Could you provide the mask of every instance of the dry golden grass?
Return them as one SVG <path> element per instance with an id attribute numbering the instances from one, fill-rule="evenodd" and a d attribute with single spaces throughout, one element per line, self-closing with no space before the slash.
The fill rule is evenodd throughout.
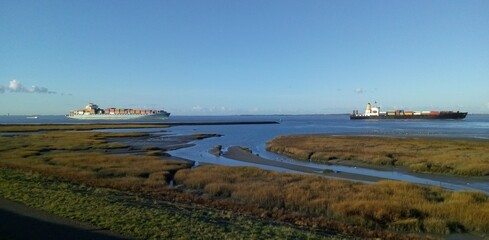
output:
<path id="1" fill-rule="evenodd" d="M 114 187 L 118 189 L 134 189 L 147 188 L 147 190 L 162 188 L 166 188 L 167 183 L 178 169 L 190 167 L 190 163 L 182 161 L 169 160 L 154 156 L 138 155 L 125 155 L 107 154 L 106 150 L 117 148 L 126 148 L 127 146 L 120 144 L 107 142 L 107 138 L 126 137 L 136 137 L 146 135 L 139 133 L 107 133 L 85 132 L 50 132 L 37 134 L 0 137 L 0 167 L 6 167 L 38 172 L 70 180 L 74 180 L 101 186 Z"/>
<path id="2" fill-rule="evenodd" d="M 211 206 L 211 208 L 219 207 L 233 209 L 237 204 L 229 202 L 223 204 L 168 187 L 168 182 L 179 169 L 190 167 L 189 163 L 184 161 L 177 161 L 146 155 L 122 155 L 110 154 L 104 151 L 115 146 L 107 142 L 106 138 L 123 137 L 134 137 L 142 134 L 120 133 L 116 134 L 108 133 L 80 132 L 51 132 L 7 137 L 0 136 L 0 169 L 7 168 L 18 169 L 22 171 L 38 173 L 83 185 L 105 187 L 132 192 L 142 197 L 149 197 L 144 202 L 153 202 L 153 199 L 175 202 L 180 212 L 173 212 L 174 215 L 193 215 L 195 210 L 204 207 Z M 187 217 L 184 223 L 179 222 L 172 218 L 164 220 L 174 223 L 173 230 L 180 231 L 189 226 L 199 226 L 195 231 L 201 233 L 204 238 L 215 238 L 215 231 L 205 228 L 201 229 L 200 221 L 206 222 L 210 221 L 226 231 L 230 231 L 227 226 L 237 225 L 239 229 L 234 231 L 243 231 L 242 227 L 245 226 L 245 231 L 249 231 L 251 236 L 256 233 L 256 227 L 250 228 L 248 226 L 255 223 L 246 220 L 229 220 L 229 216 L 221 223 L 222 219 L 215 220 L 216 211 L 204 208 L 205 215 L 199 222 Z M 141 147 L 150 152 L 157 151 L 157 147 L 151 146 Z M 146 223 L 139 220 L 148 218 L 147 214 L 138 220 L 145 227 Z M 113 204 L 128 205 L 133 204 L 125 202 L 117 202 Z M 143 235 L 147 232 L 141 232 L 136 231 L 136 235 Z M 110 219 L 104 220 L 108 222 L 113 221 L 113 214 Z M 161 225 L 157 224 L 153 227 L 157 230 Z M 274 232 L 267 232 L 264 236 L 269 236 Z M 257 207 L 249 206 L 250 212 Z M 117 148 L 123 148 L 127 146 L 116 145 Z M 170 235 L 161 238 L 170 238 L 175 235 Z M 263 226 L 270 225 L 267 220 Z M 150 210 L 154 214 L 158 214 L 154 210 Z M 284 234 L 271 235 L 277 237 Z M 246 221 L 246 225 L 240 224 Z M 300 228 L 297 232 L 303 232 Z M 368 233 L 368 229 L 363 231 Z"/>
<path id="3" fill-rule="evenodd" d="M 489 197 L 482 193 L 476 192 L 453 192 L 434 187 L 425 187 L 403 182 L 385 181 L 374 184 L 364 184 L 341 180 L 333 180 L 311 175 L 287 174 L 247 167 L 202 166 L 195 169 L 187 169 L 178 171 L 175 176 L 176 183 L 192 189 L 199 189 L 214 197 L 221 198 L 229 198 L 239 202 L 256 205 L 266 209 L 277 211 L 287 211 L 296 212 L 311 217 L 315 216 L 338 220 L 342 222 L 352 223 L 373 229 L 385 229 L 401 231 L 439 233 L 461 232 L 466 231 L 489 232 Z"/>
<path id="4" fill-rule="evenodd" d="M 489 176 L 489 141 L 476 140 L 409 138 L 366 137 L 344 136 L 301 135 L 295 136 L 285 136 L 279 137 L 267 143 L 267 150 L 290 156 L 297 159 L 329 163 L 338 160 L 353 160 L 371 164 L 383 165 L 402 166 L 416 172 L 441 173 L 471 176 Z"/>
<path id="5" fill-rule="evenodd" d="M 370 185 L 328 179 L 307 175 L 287 174 L 245 167 L 203 166 L 192 170 L 188 169 L 189 163 L 182 161 L 175 161 L 155 156 L 141 155 L 125 155 L 107 154 L 108 149 L 128 147 L 123 145 L 107 142 L 108 138 L 143 136 L 139 133 L 54 132 L 25 135 L 8 136 L 0 136 L 0 167 L 36 172 L 84 184 L 132 191 L 183 203 L 200 204 L 207 206 L 263 216 L 304 226 L 326 229 L 348 235 L 397 239 L 399 235 L 378 231 L 383 229 L 404 231 L 445 233 L 461 230 L 488 232 L 488 198 L 482 193 L 456 193 L 444 191 L 438 188 L 428 188 L 405 183 L 386 182 Z M 195 189 L 205 191 L 208 195 L 193 195 L 173 189 L 167 189 L 167 182 L 174 174 L 177 184 L 183 184 L 186 189 Z M 146 146 L 146 152 L 159 151 L 156 147 Z"/>

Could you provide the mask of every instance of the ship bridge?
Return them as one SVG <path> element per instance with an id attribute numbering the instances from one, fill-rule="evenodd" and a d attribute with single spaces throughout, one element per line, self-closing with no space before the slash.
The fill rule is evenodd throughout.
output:
<path id="1" fill-rule="evenodd" d="M 374 106 L 376 107 L 372 107 L 370 103 L 368 103 L 366 108 L 365 113 L 364 115 L 367 116 L 379 116 L 380 111 L 380 107 Z"/>

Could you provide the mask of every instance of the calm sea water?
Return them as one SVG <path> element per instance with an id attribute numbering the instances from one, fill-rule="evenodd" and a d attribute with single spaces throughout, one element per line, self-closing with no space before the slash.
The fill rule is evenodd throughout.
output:
<path id="1" fill-rule="evenodd" d="M 246 133 L 244 137 L 259 138 L 279 135 L 283 134 L 308 133 L 344 134 L 365 135 L 404 136 L 438 137 L 445 138 L 470 138 L 489 139 L 489 114 L 482 115 L 468 115 L 466 119 L 462 120 L 355 120 L 349 120 L 348 115 L 287 115 L 283 116 L 279 115 L 263 116 L 173 116 L 166 120 L 158 121 L 161 122 L 188 122 L 243 121 L 258 121 L 267 120 L 281 123 L 277 125 L 255 125 L 233 126 L 184 126 L 171 128 L 174 132 L 190 132 L 195 129 L 204 130 L 211 130 L 224 133 L 238 132 L 242 133 Z M 32 116 L 0 116 L 0 124 L 59 124 L 82 123 L 88 124 L 95 123 L 137 123 L 142 122 L 146 123 L 155 121 L 143 121 L 139 120 L 127 121 L 105 121 L 101 120 L 97 121 L 78 120 L 70 119 L 60 115 L 50 115 L 46 116 L 38 116 L 38 118 L 29 118 Z"/>
<path id="2" fill-rule="evenodd" d="M 489 139 L 489 115 L 469 115 L 463 120 L 349 120 L 348 115 L 302 115 L 282 116 L 274 115 L 272 116 L 173 116 L 161 122 L 256 121 L 270 120 L 279 122 L 279 124 L 253 125 L 224 125 L 202 126 L 178 126 L 165 129 L 165 132 L 158 132 L 163 129 L 153 130 L 155 135 L 164 138 L 166 134 L 179 135 L 184 135 L 196 133 L 218 133 L 223 135 L 222 137 L 205 139 L 194 142 L 195 146 L 170 152 L 174 156 L 195 160 L 199 163 L 209 163 L 238 166 L 257 166 L 262 168 L 283 171 L 291 171 L 274 167 L 253 164 L 229 159 L 222 157 L 216 157 L 208 153 L 209 149 L 220 143 L 225 149 L 231 146 L 247 146 L 255 153 L 272 160 L 289 162 L 290 163 L 365 175 L 432 185 L 437 185 L 456 190 L 469 189 L 475 189 L 489 193 L 489 180 L 484 178 L 480 180 L 457 178 L 443 179 L 421 174 L 409 174 L 396 171 L 379 171 L 367 169 L 338 166 L 331 166 L 295 161 L 282 156 L 267 152 L 265 148 L 266 142 L 278 136 L 294 134 L 323 134 L 346 135 L 381 136 L 412 137 L 458 138 L 481 139 Z M 63 116 L 40 116 L 36 120 L 25 116 L 0 116 L 0 124 L 35 124 L 58 123 L 62 124 L 73 123 L 96 123 L 105 121 L 89 121 L 68 119 Z M 119 121 L 130 123 L 142 121 Z"/>

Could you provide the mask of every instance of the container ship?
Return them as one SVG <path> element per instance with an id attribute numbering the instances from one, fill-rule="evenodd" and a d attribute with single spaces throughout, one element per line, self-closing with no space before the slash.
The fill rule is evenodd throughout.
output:
<path id="1" fill-rule="evenodd" d="M 111 108 L 103 109 L 99 108 L 97 104 L 90 103 L 84 108 L 86 109 L 75 110 L 66 115 L 66 117 L 74 119 L 89 120 L 119 120 L 142 119 L 167 119 L 171 114 L 163 110 L 148 110 L 126 109 Z"/>
<path id="2" fill-rule="evenodd" d="M 384 112 L 380 111 L 380 107 L 372 107 L 370 103 L 368 103 L 364 114 L 360 113 L 359 114 L 358 110 L 354 110 L 350 117 L 351 120 L 368 119 L 424 119 L 428 120 L 433 119 L 464 119 L 468 112 L 450 111 L 415 111 L 393 110 L 386 111 Z"/>

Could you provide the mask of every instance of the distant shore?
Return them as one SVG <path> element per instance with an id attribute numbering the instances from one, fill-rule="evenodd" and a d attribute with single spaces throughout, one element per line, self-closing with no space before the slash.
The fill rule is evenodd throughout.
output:
<path id="1" fill-rule="evenodd" d="M 139 122 L 141 123 L 135 122 L 130 122 L 126 123 L 122 122 L 111 122 L 109 121 L 101 123 L 102 122 L 95 122 L 97 123 L 87 121 L 86 123 L 48 123 L 34 124 L 30 123 L 8 124 L 4 124 L 0 123 L 0 127 L 5 126 L 15 126 L 19 127 L 36 125 L 34 126 L 59 126 L 82 125 L 98 125 L 105 126 L 109 125 L 122 126 L 134 125 L 143 126 L 180 126 L 191 125 L 189 126 L 198 125 L 236 125 L 259 124 L 278 124 L 278 121 L 208 121 L 190 122 L 192 121 L 184 122 Z"/>

